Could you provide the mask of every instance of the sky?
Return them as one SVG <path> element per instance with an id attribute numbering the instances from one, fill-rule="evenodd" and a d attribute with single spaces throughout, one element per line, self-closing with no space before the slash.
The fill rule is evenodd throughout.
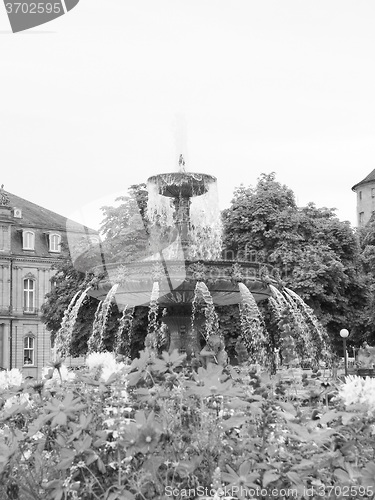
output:
<path id="1" fill-rule="evenodd" d="M 356 197 L 350 188 L 375 168 L 375 3 L 371 0 L 316 0 L 312 2 L 297 0 L 82 0 L 66 15 L 39 27 L 13 35 L 4 8 L 0 8 L 0 159 L 0 181 L 7 191 L 96 229 L 102 219 L 100 206 L 114 204 L 115 197 L 124 195 L 131 184 L 145 182 L 150 175 L 177 170 L 179 153 L 184 153 L 188 171 L 208 173 L 217 177 L 221 209 L 229 206 L 235 187 L 255 185 L 261 173 L 276 172 L 276 179 L 294 190 L 299 207 L 312 201 L 319 207 L 335 207 L 339 218 L 356 224 Z"/>

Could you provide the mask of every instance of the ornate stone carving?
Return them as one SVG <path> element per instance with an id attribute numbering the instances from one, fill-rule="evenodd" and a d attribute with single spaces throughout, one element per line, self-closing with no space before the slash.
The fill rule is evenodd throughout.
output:
<path id="1" fill-rule="evenodd" d="M 192 275 L 191 276 L 192 278 L 198 281 L 203 281 L 206 279 L 207 275 L 207 269 L 206 265 L 200 262 L 198 262 L 188 266 L 188 273 Z"/>
<path id="2" fill-rule="evenodd" d="M 36 279 L 35 275 L 30 272 L 28 273 L 24 276 L 24 279 L 27 279 L 36 280 Z"/>
<path id="3" fill-rule="evenodd" d="M 4 191 L 3 189 L 4 185 L 2 183 L 0 190 L 0 206 L 9 206 L 10 202 L 10 200 L 8 196 Z"/>
<path id="4" fill-rule="evenodd" d="M 240 264 L 236 263 L 235 263 L 231 266 L 230 273 L 233 282 L 242 282 L 244 279 L 243 269 Z"/>
<path id="5" fill-rule="evenodd" d="M 162 264 L 158 262 L 154 263 L 156 264 L 153 264 L 151 272 L 153 282 L 159 282 L 164 278 L 165 274 L 164 268 Z"/>

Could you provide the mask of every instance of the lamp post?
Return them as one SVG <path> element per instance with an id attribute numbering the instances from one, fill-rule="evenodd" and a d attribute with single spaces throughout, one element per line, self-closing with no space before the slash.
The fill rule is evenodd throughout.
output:
<path id="1" fill-rule="evenodd" d="M 349 335 L 349 331 L 347 329 L 344 329 L 340 330 L 340 335 L 343 340 L 344 357 L 345 375 L 346 377 L 347 375 L 347 355 L 346 344 L 346 340 Z"/>

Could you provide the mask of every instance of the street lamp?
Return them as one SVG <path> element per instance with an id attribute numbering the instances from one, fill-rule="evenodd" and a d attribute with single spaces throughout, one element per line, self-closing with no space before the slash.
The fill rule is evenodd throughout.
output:
<path id="1" fill-rule="evenodd" d="M 346 344 L 346 340 L 349 335 L 349 331 L 347 329 L 344 329 L 340 330 L 340 335 L 343 340 L 344 357 L 345 375 L 346 377 L 347 375 L 347 355 Z"/>

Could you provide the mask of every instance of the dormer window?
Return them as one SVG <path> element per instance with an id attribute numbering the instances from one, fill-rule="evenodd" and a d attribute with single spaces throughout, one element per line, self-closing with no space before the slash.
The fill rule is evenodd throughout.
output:
<path id="1" fill-rule="evenodd" d="M 35 233 L 29 230 L 24 230 L 23 233 L 23 249 L 26 250 L 34 250 L 35 248 Z"/>
<path id="2" fill-rule="evenodd" d="M 50 235 L 49 233 L 49 251 L 52 252 L 61 252 L 61 237 L 59 234 L 55 233 L 51 233 Z"/>

